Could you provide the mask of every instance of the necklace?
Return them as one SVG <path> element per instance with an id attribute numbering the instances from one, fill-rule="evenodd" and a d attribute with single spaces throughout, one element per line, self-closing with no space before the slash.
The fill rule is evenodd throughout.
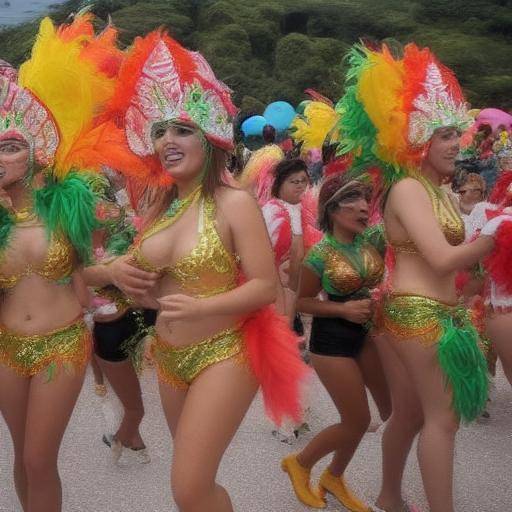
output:
<path id="1" fill-rule="evenodd" d="M 31 207 L 26 207 L 18 211 L 14 210 L 13 215 L 14 213 L 14 219 L 16 224 L 25 223 L 32 221 L 36 219 L 36 215 L 34 211 L 33 211 Z"/>
<path id="2" fill-rule="evenodd" d="M 179 199 L 177 198 L 173 200 L 164 215 L 155 221 L 142 235 L 139 240 L 139 244 L 156 233 L 172 225 L 187 211 L 189 207 L 197 201 L 200 196 L 201 190 L 201 186 L 199 186 L 187 196 L 183 199 Z"/>

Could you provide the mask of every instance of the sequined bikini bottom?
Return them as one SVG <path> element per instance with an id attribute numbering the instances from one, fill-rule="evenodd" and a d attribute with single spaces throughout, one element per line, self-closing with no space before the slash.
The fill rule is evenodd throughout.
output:
<path id="1" fill-rule="evenodd" d="M 443 334 L 443 319 L 452 319 L 455 324 L 462 328 L 467 327 L 473 329 L 467 309 L 460 305 L 451 305 L 429 297 L 404 293 L 391 293 L 383 297 L 377 321 L 378 327 L 400 340 L 419 340 L 424 346 L 431 346 L 437 343 Z"/>
<path id="2" fill-rule="evenodd" d="M 19 375 L 25 377 L 34 376 L 45 368 L 48 373 L 48 380 L 52 378 L 58 366 L 77 370 L 83 368 L 88 362 L 92 347 L 92 340 L 90 332 L 83 320 L 81 318 L 69 325 L 44 334 L 25 335 L 12 332 L 0 325 L 0 363 L 12 368 Z"/>
<path id="3" fill-rule="evenodd" d="M 173 387 L 180 389 L 186 389 L 203 370 L 216 363 L 236 357 L 243 361 L 245 360 L 243 333 L 239 328 L 229 328 L 195 344 L 177 347 L 168 343 L 157 336 L 152 348 L 152 355 L 157 367 L 159 378 Z"/>

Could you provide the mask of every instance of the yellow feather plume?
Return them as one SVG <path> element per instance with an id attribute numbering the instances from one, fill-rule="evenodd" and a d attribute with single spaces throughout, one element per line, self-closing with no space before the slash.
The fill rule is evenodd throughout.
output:
<path id="1" fill-rule="evenodd" d="M 45 18 L 41 23 L 38 35 L 32 51 L 31 58 L 21 66 L 19 74 L 20 85 L 30 90 L 51 113 L 59 130 L 60 142 L 54 161 L 53 171 L 57 177 L 64 177 L 74 165 L 73 158 L 68 158 L 80 137 L 92 128 L 92 121 L 98 110 L 111 96 L 114 90 L 114 80 L 101 73 L 92 61 L 86 57 L 84 50 L 89 42 L 96 36 L 90 31 L 79 31 L 65 37 L 54 26 L 50 18 Z M 83 24 L 83 19 L 76 22 Z"/>
<path id="2" fill-rule="evenodd" d="M 297 143 L 302 142 L 301 153 L 306 154 L 309 150 L 322 147 L 326 138 L 339 120 L 339 116 L 332 107 L 321 101 L 311 101 L 306 106 L 302 116 L 296 116 L 291 125 L 291 131 L 293 139 Z"/>
<path id="3" fill-rule="evenodd" d="M 394 59 L 385 46 L 382 52 L 368 52 L 368 62 L 361 74 L 358 86 L 358 99 L 363 105 L 368 116 L 377 130 L 377 155 L 386 162 L 395 163 L 401 160 L 399 156 L 407 152 L 407 117 L 402 108 L 402 93 L 404 72 L 402 63 Z"/>

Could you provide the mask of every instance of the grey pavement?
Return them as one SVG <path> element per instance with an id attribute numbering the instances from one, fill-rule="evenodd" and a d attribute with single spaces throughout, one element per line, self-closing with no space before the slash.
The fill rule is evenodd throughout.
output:
<path id="1" fill-rule="evenodd" d="M 101 441 L 102 434 L 112 428 L 118 406 L 111 397 L 103 400 L 94 395 L 92 373 L 88 372 L 86 381 L 63 442 L 60 457 L 60 468 L 64 489 L 64 512 L 160 512 L 177 511 L 170 494 L 169 481 L 169 465 L 172 452 L 169 434 L 160 407 L 155 375 L 147 369 L 142 378 L 146 415 L 141 429 L 152 458 L 151 464 L 118 469 L 112 462 L 109 451 Z M 297 503 L 286 478 L 279 468 L 280 459 L 289 452 L 300 448 L 313 434 L 336 420 L 335 410 L 321 385 L 314 378 L 310 390 L 311 412 L 309 420 L 312 430 L 291 447 L 271 436 L 272 425 L 264 418 L 260 397 L 256 400 L 226 454 L 219 475 L 219 481 L 229 489 L 236 512 L 297 512 L 312 510 Z M 512 512 L 512 393 L 500 370 L 490 406 L 491 419 L 462 428 L 458 436 L 456 451 L 455 482 L 456 510 L 462 512 Z M 379 489 L 381 456 L 380 447 L 382 429 L 366 435 L 347 471 L 347 479 L 359 496 L 371 504 Z M 0 512 L 20 512 L 13 489 L 11 478 L 12 449 L 5 424 L 0 418 Z M 404 486 L 405 496 L 423 512 L 427 511 L 414 451 L 409 459 Z M 327 511 L 345 511 L 334 501 L 329 501 Z M 315 476 L 325 467 L 327 459 L 320 463 Z"/>

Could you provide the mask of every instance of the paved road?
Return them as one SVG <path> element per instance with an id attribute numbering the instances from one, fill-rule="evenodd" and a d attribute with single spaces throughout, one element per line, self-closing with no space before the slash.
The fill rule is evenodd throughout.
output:
<path id="1" fill-rule="evenodd" d="M 110 412 L 117 409 L 111 398 L 104 403 L 94 395 L 90 371 L 65 437 L 61 452 L 60 465 L 64 486 L 64 512 L 165 512 L 177 510 L 172 501 L 168 485 L 169 461 L 172 453 L 168 432 L 160 408 L 155 377 L 147 371 L 143 377 L 144 398 L 147 412 L 142 429 L 153 459 L 151 464 L 121 469 L 114 466 L 109 458 L 109 450 L 100 442 Z M 456 453 L 456 494 L 457 512 L 512 512 L 512 393 L 500 371 L 490 408 L 491 421 L 462 428 L 459 434 Z M 271 427 L 264 418 L 259 398 L 254 404 L 230 447 L 220 471 L 220 480 L 230 490 L 237 512 L 299 512 L 311 510 L 297 503 L 279 467 L 280 458 L 293 449 L 270 436 Z M 360 496 L 371 502 L 378 491 L 380 476 L 380 431 L 365 437 L 347 472 L 348 480 Z M 10 477 L 12 452 L 5 425 L 0 418 L 0 512 L 19 512 Z M 312 408 L 310 423 L 314 432 L 336 419 L 333 407 L 320 384 L 315 380 L 311 388 Z M 407 497 L 426 511 L 418 469 L 414 454 L 410 457 L 404 489 Z M 343 511 L 342 507 L 331 501 L 327 511 Z M 309 434 L 297 446 L 308 440 Z"/>

